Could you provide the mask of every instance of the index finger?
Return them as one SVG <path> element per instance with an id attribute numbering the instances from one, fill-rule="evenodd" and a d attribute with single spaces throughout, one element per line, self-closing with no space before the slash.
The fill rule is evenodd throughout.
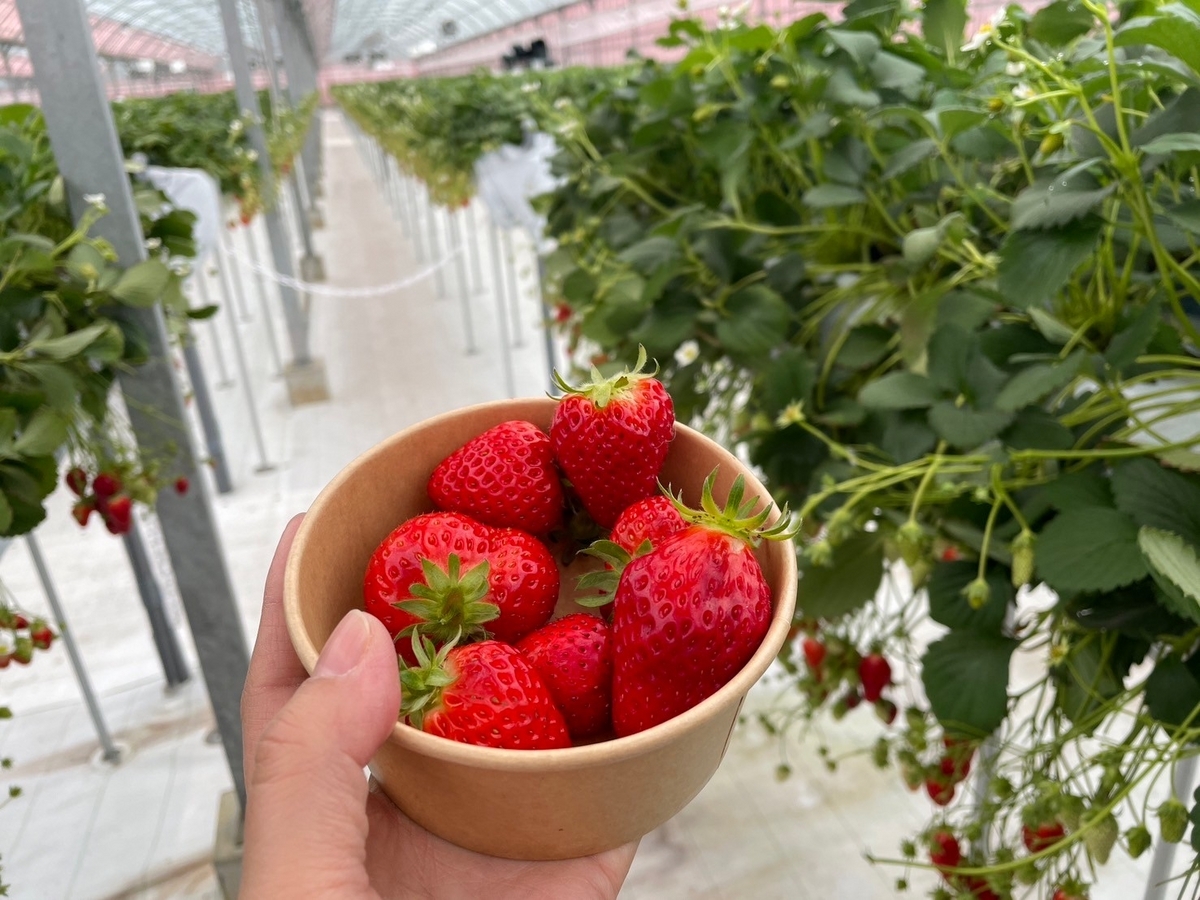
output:
<path id="1" fill-rule="evenodd" d="M 243 762 L 246 781 L 250 781 L 257 746 L 263 730 L 306 678 L 308 674 L 296 654 L 287 631 L 283 608 L 283 588 L 286 563 L 296 533 L 303 519 L 303 514 L 293 517 L 286 527 L 275 552 L 266 580 L 261 617 L 242 697 L 241 710 L 243 730 Z"/>

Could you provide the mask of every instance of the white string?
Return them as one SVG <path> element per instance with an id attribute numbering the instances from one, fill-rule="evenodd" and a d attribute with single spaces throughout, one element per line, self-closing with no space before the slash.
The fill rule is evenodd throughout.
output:
<path id="1" fill-rule="evenodd" d="M 226 247 L 236 265 L 265 276 L 278 284 L 311 294 L 328 297 L 351 298 L 363 298 L 374 297 L 397 292 L 429 277 L 462 253 L 462 248 L 457 248 L 437 261 L 397 281 L 381 285 L 358 288 L 336 288 L 304 281 L 280 274 L 272 267 L 264 266 L 244 257 L 238 249 Z"/>

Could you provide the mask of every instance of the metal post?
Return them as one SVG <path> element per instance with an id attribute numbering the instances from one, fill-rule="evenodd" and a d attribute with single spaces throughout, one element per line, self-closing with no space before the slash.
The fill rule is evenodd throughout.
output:
<path id="1" fill-rule="evenodd" d="M 229 493 L 234 489 L 223 445 L 219 422 L 216 416 L 200 356 L 194 341 L 194 335 L 190 333 L 184 338 L 183 352 L 193 396 L 201 423 L 205 443 L 214 474 L 218 492 L 222 494 Z"/>
<path id="2" fill-rule="evenodd" d="M 158 513 L 170 559 L 195 642 L 235 788 L 244 805 L 245 795 L 240 699 L 248 668 L 247 645 L 219 537 L 210 493 L 199 472 L 180 389 L 173 370 L 165 324 L 160 308 L 125 311 L 145 340 L 147 363 L 119 376 L 134 433 L 143 452 L 162 455 L 170 470 L 189 478 L 195 487 L 184 496 L 168 491 L 158 501 Z M 110 212 L 94 225 L 95 234 L 106 239 L 126 266 L 145 260 L 144 239 L 109 106 L 100 80 L 90 25 L 83 4 L 75 0 L 18 0 L 17 7 L 39 90 L 46 129 L 76 218 L 89 209 L 87 195 L 103 194 Z"/>
<path id="3" fill-rule="evenodd" d="M 478 232 L 479 228 L 475 213 L 475 203 L 470 203 L 466 209 L 466 224 L 467 236 L 470 247 L 470 254 L 472 271 L 473 291 L 480 294 L 484 291 L 481 254 Z"/>
<path id="4" fill-rule="evenodd" d="M 459 215 L 447 211 L 445 221 L 448 237 L 448 245 L 454 257 L 456 280 L 462 311 L 467 355 L 475 355 L 478 351 L 475 339 L 469 287 L 467 282 L 466 269 L 463 259 L 461 234 L 459 228 Z"/>
<path id="5" fill-rule="evenodd" d="M 1159 840 L 1155 847 L 1144 896 L 1145 900 L 1161 900 L 1165 898 L 1176 851 L 1178 845 Z M 1196 779 L 1198 758 L 1191 756 L 1179 763 L 1176 769 L 1173 787 L 1173 795 L 1187 803 Z"/>
<path id="6" fill-rule="evenodd" d="M 54 617 L 56 625 L 103 751 L 102 758 L 105 762 L 116 763 L 121 760 L 121 752 L 112 739 L 93 689 L 72 631 L 68 624 L 56 589 L 34 534 L 29 532 L 25 538 L 28 549 Z"/>
<path id="7" fill-rule="evenodd" d="M 222 310 L 218 310 L 215 314 L 207 319 L 208 334 L 211 338 L 219 379 L 215 386 L 219 389 L 227 388 L 233 384 L 229 374 L 217 325 L 216 317 L 221 315 Z M 203 305 L 209 306 L 203 272 L 197 267 L 193 272 L 191 277 L 199 286 Z"/>
<path id="8" fill-rule="evenodd" d="M 497 309 L 497 318 L 500 335 L 500 347 L 507 391 L 509 398 L 516 398 L 515 380 L 513 370 L 512 351 L 508 330 L 508 315 L 504 293 L 504 282 L 500 258 L 500 250 L 497 230 L 494 225 L 489 230 L 495 296 Z"/>
<path id="9" fill-rule="evenodd" d="M 245 353 L 237 323 L 231 317 L 230 322 L 236 361 L 245 396 L 253 434 L 258 452 L 260 462 L 255 471 L 259 473 L 271 471 L 273 467 L 269 461 L 250 378 Z M 227 300 L 231 293 L 230 280 L 223 259 L 218 269 L 222 292 Z M 219 256 L 221 251 L 218 245 Z M 237 284 L 237 279 L 232 280 Z"/>
<path id="10" fill-rule="evenodd" d="M 410 233 L 412 242 L 415 248 L 418 262 L 423 265 L 428 258 L 418 216 L 419 216 L 417 192 L 415 188 L 413 179 L 406 176 L 403 179 L 405 193 L 408 201 L 408 207 L 410 214 Z"/>
<path id="11" fill-rule="evenodd" d="M 218 0 L 239 106 L 255 114 L 247 129 L 249 140 L 258 154 L 258 163 L 265 196 L 275 198 L 275 184 L 264 132 L 258 120 L 259 108 L 247 60 L 238 13 L 237 0 Z M 328 388 L 323 369 L 311 356 L 308 341 L 308 323 L 296 292 L 288 285 L 280 285 L 280 291 L 293 359 L 287 373 L 290 398 L 295 403 L 328 399 Z M 275 271 L 286 277 L 294 277 L 291 249 L 277 205 L 269 205 L 264 212 Z"/>
<path id="12" fill-rule="evenodd" d="M 535 249 L 535 255 L 537 266 L 537 274 L 538 300 L 542 315 L 542 331 L 547 368 L 547 373 L 549 389 L 552 395 L 556 395 L 554 375 L 556 367 L 556 355 L 550 327 L 551 315 L 544 298 L 544 292 L 542 288 L 545 276 L 545 266 L 543 258 Z"/>
<path id="13" fill-rule="evenodd" d="M 316 65 L 311 36 L 308 30 L 302 9 L 298 3 L 281 0 L 274 0 L 274 18 L 287 77 L 287 91 L 294 106 L 298 106 L 310 95 L 318 90 Z M 320 136 L 321 118 L 319 110 L 315 115 L 301 153 L 301 160 L 309 201 L 308 210 L 314 209 L 314 199 L 319 190 L 320 161 Z"/>
<path id="14" fill-rule="evenodd" d="M 426 217 L 427 227 L 427 238 L 430 249 L 430 258 L 432 263 L 437 264 L 441 257 L 441 250 L 437 233 L 437 225 L 435 205 L 427 193 Z M 435 271 L 435 280 L 439 299 L 446 299 L 447 295 L 443 266 L 439 266 Z"/>
<path id="15" fill-rule="evenodd" d="M 165 603 L 136 520 L 133 519 L 130 531 L 124 534 L 122 538 L 151 627 L 153 639 L 163 667 L 168 686 L 174 688 L 186 683 L 191 677 L 172 626 L 166 614 Z"/>
<path id="16" fill-rule="evenodd" d="M 524 340 L 520 311 L 520 293 L 516 270 L 517 261 L 515 248 L 509 229 L 501 229 L 501 235 L 504 247 L 506 277 L 511 307 L 514 336 L 513 344 L 517 347 L 524 347 Z"/>
<path id="17" fill-rule="evenodd" d="M 255 279 L 263 318 L 266 331 L 268 348 L 273 364 L 274 372 L 276 376 L 283 374 L 283 365 L 272 318 L 265 280 L 260 270 L 263 268 L 256 241 L 252 224 L 245 227 L 246 242 L 252 264 Z"/>

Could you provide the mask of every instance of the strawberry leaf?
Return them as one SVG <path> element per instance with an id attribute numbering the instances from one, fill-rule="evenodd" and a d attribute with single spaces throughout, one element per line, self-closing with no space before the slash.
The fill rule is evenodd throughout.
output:
<path id="1" fill-rule="evenodd" d="M 1067 594 L 1108 591 L 1146 577 L 1148 570 L 1137 541 L 1138 531 L 1134 520 L 1120 511 L 1100 508 L 1066 510 L 1046 526 L 1039 537 L 1037 551 L 1037 572 L 1056 591 Z"/>
<path id="2" fill-rule="evenodd" d="M 1007 715 L 1009 667 L 1010 658 L 1019 643 L 1009 638 L 966 631 L 954 631 L 929 647 L 922 660 L 922 677 L 932 711 L 947 730 L 983 738 L 999 727 Z"/>
<path id="3" fill-rule="evenodd" d="M 806 562 L 802 567 L 802 576 L 798 591 L 798 604 L 804 615 L 811 618 L 834 619 L 856 611 L 873 599 L 879 587 L 884 571 L 883 542 L 878 534 L 864 533 L 850 538 L 834 548 L 831 566 L 814 566 Z"/>

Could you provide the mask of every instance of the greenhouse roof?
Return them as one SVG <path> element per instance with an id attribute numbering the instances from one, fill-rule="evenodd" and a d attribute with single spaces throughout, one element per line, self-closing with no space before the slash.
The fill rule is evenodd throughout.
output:
<path id="1" fill-rule="evenodd" d="M 422 55 L 564 5 L 565 0 L 283 0 L 303 8 L 318 58 L 336 61 L 359 57 L 400 58 Z M 98 50 L 104 57 L 186 63 L 190 68 L 213 69 L 226 51 L 217 0 L 84 0 L 92 22 Z M 14 0 L 0 0 L 0 44 L 19 45 L 22 41 Z M 252 57 L 260 41 L 257 8 L 260 1 L 273 6 L 272 0 L 238 0 Z"/>

